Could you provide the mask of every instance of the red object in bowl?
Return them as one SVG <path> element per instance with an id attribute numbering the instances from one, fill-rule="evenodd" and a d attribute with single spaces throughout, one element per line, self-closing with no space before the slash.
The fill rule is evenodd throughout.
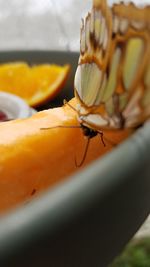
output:
<path id="1" fill-rule="evenodd" d="M 0 122 L 7 121 L 8 119 L 7 115 L 2 111 L 0 109 Z"/>

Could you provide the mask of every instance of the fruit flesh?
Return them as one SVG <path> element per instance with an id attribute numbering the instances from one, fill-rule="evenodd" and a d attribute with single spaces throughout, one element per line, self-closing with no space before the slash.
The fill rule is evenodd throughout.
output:
<path id="1" fill-rule="evenodd" d="M 46 110 L 38 113 L 29 118 L 16 120 L 8 122 L 4 122 L 0 124 L 0 212 L 6 211 L 20 203 L 27 201 L 34 194 L 40 192 L 66 178 L 71 174 L 81 170 L 75 166 L 75 157 L 79 163 L 83 156 L 85 150 L 86 138 L 84 137 L 81 129 L 67 128 L 59 128 L 43 130 L 42 128 L 52 127 L 60 125 L 67 126 L 74 126 L 79 125 L 77 118 L 77 113 L 72 110 L 69 106 L 65 105 L 65 106 L 58 108 Z M 91 139 L 91 140 L 86 159 L 82 167 L 82 168 L 95 159 L 99 157 L 114 147 L 106 142 L 106 147 L 104 147 L 99 136 Z M 113 140 L 113 142 L 118 143 L 129 135 L 129 131 L 118 132 L 108 132 L 103 134 L 110 140 Z M 70 103 L 73 107 L 77 103 L 73 98 Z"/>
<path id="2" fill-rule="evenodd" d="M 63 66 L 52 64 L 46 64 L 36 65 L 31 67 L 27 63 L 23 62 L 12 62 L 5 64 L 0 64 L 0 91 L 2 91 L 18 95 L 26 101 L 29 105 L 34 107 L 39 106 L 43 103 L 49 100 L 54 98 L 54 97 L 62 88 L 67 80 L 70 69 L 70 67 L 68 64 Z"/>

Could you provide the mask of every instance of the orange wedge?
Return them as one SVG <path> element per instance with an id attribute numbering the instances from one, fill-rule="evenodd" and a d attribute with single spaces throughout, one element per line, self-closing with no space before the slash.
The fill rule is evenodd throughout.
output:
<path id="1" fill-rule="evenodd" d="M 17 62 L 13 63 L 4 64 L 0 65 L 0 91 L 4 91 L 6 92 L 15 94 L 23 98 L 29 105 L 33 107 L 38 106 L 43 103 L 53 98 L 61 89 L 64 85 L 68 76 L 69 71 L 70 67 L 69 65 L 60 66 L 56 65 L 52 65 L 46 64 L 33 66 L 31 67 L 27 64 L 23 62 Z"/>
<path id="2" fill-rule="evenodd" d="M 60 181 L 68 178 L 70 174 L 72 174 L 80 170 L 75 164 L 75 157 L 78 163 L 81 162 L 85 150 L 86 138 L 84 137 L 81 129 L 67 128 L 57 128 L 44 130 L 40 128 L 54 127 L 58 125 L 67 126 L 78 125 L 77 114 L 69 106 L 65 105 L 65 106 L 58 108 L 46 110 L 38 113 L 29 118 L 0 123 L 0 212 L 5 211 L 22 202 L 29 200 L 33 194 L 37 194 Z M 99 135 L 91 140 L 87 155 L 82 168 L 95 159 L 101 156 L 113 148 L 111 144 L 106 142 L 106 148 L 102 145 Z M 104 137 L 117 143 L 129 136 L 130 132 L 128 129 L 123 131 L 110 131 L 104 132 Z M 75 98 L 69 103 L 75 107 Z"/>

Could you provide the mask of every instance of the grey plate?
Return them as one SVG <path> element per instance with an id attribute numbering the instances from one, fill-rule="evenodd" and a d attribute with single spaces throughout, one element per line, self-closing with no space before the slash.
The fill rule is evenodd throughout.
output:
<path id="1" fill-rule="evenodd" d="M 105 267 L 115 257 L 134 234 L 146 218 L 150 210 L 150 124 L 148 123 L 130 138 L 101 159 L 96 161 L 90 166 L 70 179 L 49 190 L 39 197 L 35 199 L 27 205 L 23 206 L 1 218 L 0 223 L 0 266 L 22 267 L 27 266 L 45 267 L 49 266 L 60 267 Z M 78 56 L 76 53 L 28 51 L 30 52 L 6 52 L 0 54 L 1 61 L 25 60 L 33 64 L 36 63 L 47 62 L 64 63 L 69 62 L 72 66 L 72 72 L 65 91 L 56 100 L 53 105 L 61 104 L 64 97 L 70 98 L 73 94 L 72 89 L 74 73 L 77 64 Z"/>

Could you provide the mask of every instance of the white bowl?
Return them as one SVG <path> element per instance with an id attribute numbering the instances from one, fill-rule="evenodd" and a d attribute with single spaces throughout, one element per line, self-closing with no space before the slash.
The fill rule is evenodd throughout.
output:
<path id="1" fill-rule="evenodd" d="M 8 119 L 12 120 L 11 119 L 23 118 L 30 117 L 33 113 L 37 112 L 34 109 L 30 108 L 26 102 L 21 98 L 15 95 L 9 93 L 1 92 L 0 93 L 0 111 L 4 112 L 8 118 Z"/>

